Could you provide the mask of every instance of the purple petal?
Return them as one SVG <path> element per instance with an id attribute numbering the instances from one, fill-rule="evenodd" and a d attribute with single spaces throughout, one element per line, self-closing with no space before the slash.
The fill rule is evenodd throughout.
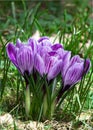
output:
<path id="1" fill-rule="evenodd" d="M 80 57 L 79 55 L 76 55 L 72 57 L 70 62 L 70 66 L 76 63 L 76 62 L 79 63 L 83 62 L 85 61 L 81 58 Z"/>
<path id="2" fill-rule="evenodd" d="M 50 39 L 46 36 L 42 37 L 38 40 L 38 42 L 42 42 L 44 40 L 48 40 Z"/>
<path id="3" fill-rule="evenodd" d="M 38 42 L 33 38 L 29 38 L 28 41 L 28 45 L 30 45 L 34 53 L 34 55 L 37 51 L 37 46 Z"/>
<path id="4" fill-rule="evenodd" d="M 63 59 L 67 52 L 68 52 L 70 51 L 66 51 L 62 48 L 58 48 L 60 49 L 56 50 L 57 54 L 58 54 L 60 59 Z"/>
<path id="5" fill-rule="evenodd" d="M 52 51 L 51 47 L 47 46 L 38 46 L 38 53 L 42 56 L 40 57 L 45 57 L 45 55 L 49 53 L 51 51 Z"/>
<path id="6" fill-rule="evenodd" d="M 58 50 L 59 48 L 63 48 L 61 44 L 54 44 L 51 48 L 54 50 Z"/>
<path id="7" fill-rule="evenodd" d="M 49 39 L 48 37 L 42 37 L 38 40 L 39 44 L 41 44 L 43 46 L 51 46 L 52 44 Z"/>
<path id="8" fill-rule="evenodd" d="M 89 71 L 91 64 L 89 59 L 86 59 L 84 64 L 84 68 L 83 73 L 85 74 Z"/>
<path id="9" fill-rule="evenodd" d="M 67 70 L 65 77 L 63 78 L 64 84 L 64 86 L 72 86 L 81 80 L 83 71 L 83 63 L 77 63 L 73 65 Z"/>
<path id="10" fill-rule="evenodd" d="M 54 64 L 53 68 L 52 66 L 47 76 L 48 80 L 50 80 L 54 78 L 60 73 L 61 69 L 62 60 L 60 60 L 55 64 Z"/>
<path id="11" fill-rule="evenodd" d="M 62 60 L 63 61 L 61 69 L 61 72 L 63 79 L 65 75 L 70 63 L 71 53 L 72 52 L 66 51 L 65 50 L 65 54 Z"/>
<path id="12" fill-rule="evenodd" d="M 45 55 L 44 61 L 45 65 L 45 74 L 49 74 L 48 73 L 53 63 L 52 59 L 49 55 Z"/>
<path id="13" fill-rule="evenodd" d="M 50 56 L 54 56 L 58 54 L 56 53 L 58 52 L 52 51 L 48 53 Z"/>
<path id="14" fill-rule="evenodd" d="M 20 70 L 23 75 L 24 75 L 25 70 L 26 71 L 30 74 L 32 72 L 33 68 L 34 59 L 33 55 L 32 50 L 31 48 L 25 45 L 26 46 L 21 47 L 17 53 L 17 63 Z"/>
<path id="15" fill-rule="evenodd" d="M 16 47 L 18 47 L 19 48 L 23 46 L 23 45 L 20 39 L 17 39 L 16 43 Z"/>
<path id="16" fill-rule="evenodd" d="M 42 58 L 39 54 L 36 54 L 34 60 L 34 65 L 35 69 L 39 72 L 41 76 L 43 76 L 45 69 L 44 62 Z"/>
<path id="17" fill-rule="evenodd" d="M 6 48 L 7 54 L 9 58 L 16 67 L 18 66 L 16 60 L 16 56 L 17 48 L 11 43 L 9 43 Z"/>

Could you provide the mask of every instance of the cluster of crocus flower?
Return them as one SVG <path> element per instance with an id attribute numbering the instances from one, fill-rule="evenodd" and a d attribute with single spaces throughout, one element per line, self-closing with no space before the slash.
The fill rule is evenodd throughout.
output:
<path id="1" fill-rule="evenodd" d="M 59 75 L 60 75 L 63 83 L 58 95 L 57 100 L 59 100 L 63 93 L 69 89 L 82 79 L 83 76 L 89 71 L 90 65 L 90 60 L 88 59 L 85 60 L 78 55 L 76 55 L 72 57 L 70 51 L 64 50 L 63 46 L 59 43 L 56 43 L 52 44 L 48 37 L 42 37 L 38 40 L 34 40 L 36 39 L 30 38 L 28 39 L 27 43 L 22 43 L 19 39 L 16 41 L 16 45 L 15 45 L 12 43 L 8 43 L 7 48 L 6 46 L 8 56 L 9 58 L 12 62 L 17 68 L 21 74 L 25 77 L 25 73 L 28 75 L 33 75 L 33 73 L 37 73 L 38 72 L 42 78 L 45 74 L 47 78 L 47 82 L 48 82 L 54 79 Z"/>

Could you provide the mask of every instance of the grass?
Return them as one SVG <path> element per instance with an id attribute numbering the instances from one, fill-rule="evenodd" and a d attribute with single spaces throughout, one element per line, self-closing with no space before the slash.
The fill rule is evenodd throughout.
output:
<path id="1" fill-rule="evenodd" d="M 93 49 L 93 25 L 91 16 L 93 12 L 87 0 L 81 3 L 80 0 L 72 1 L 70 4 L 68 1 L 69 7 L 66 3 L 64 4 L 63 4 L 59 2 L 56 4 L 56 2 L 46 2 L 46 0 L 44 5 L 44 2 L 33 2 L 29 4 L 30 3 L 23 0 L 19 2 L 13 1 L 15 2 L 1 2 L 2 7 L 0 11 L 1 15 L 0 28 L 0 79 L 0 92 L 1 96 L 0 101 L 0 114 L 7 112 L 9 112 L 19 119 L 23 120 L 27 120 L 24 116 L 24 108 L 22 109 L 23 104 L 22 103 L 21 99 L 24 98 L 24 94 L 23 90 L 25 85 L 24 86 L 24 82 L 22 78 L 16 69 L 10 62 L 6 54 L 6 44 L 10 41 L 14 42 L 15 44 L 16 39 L 19 38 L 23 41 L 25 41 L 34 34 L 34 33 L 37 29 L 39 31 L 41 36 L 47 36 L 51 37 L 53 33 L 54 34 L 57 34 L 55 38 L 58 38 L 59 42 L 63 44 L 64 48 L 71 51 L 73 55 L 78 54 L 82 57 L 84 58 L 89 57 L 91 61 L 91 69 L 88 75 L 72 90 L 68 93 L 68 95 L 64 101 L 62 105 L 62 110 L 58 111 L 59 114 L 60 112 L 60 116 L 59 117 L 56 111 L 55 116 L 55 118 L 61 120 L 66 120 L 69 114 L 70 119 L 74 119 L 83 111 L 87 111 L 93 109 L 93 74 L 93 55 L 92 57 Z M 80 90 L 78 90 L 78 86 L 80 86 Z M 6 7 L 6 10 L 3 9 Z M 62 5 L 63 9 L 61 7 Z M 10 10 L 7 9 L 9 8 Z"/>

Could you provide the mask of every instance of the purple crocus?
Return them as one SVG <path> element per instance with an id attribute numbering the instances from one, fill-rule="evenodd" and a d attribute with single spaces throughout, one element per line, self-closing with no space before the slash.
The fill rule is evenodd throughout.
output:
<path id="1" fill-rule="evenodd" d="M 81 58 L 77 55 L 73 57 L 72 57 L 68 67 L 63 78 L 64 84 L 64 91 L 66 88 L 66 86 L 70 86 L 70 87 L 74 85 L 81 80 L 83 76 L 87 73 L 90 67 L 90 60 L 88 59 L 85 60 Z"/>
<path id="2" fill-rule="evenodd" d="M 35 58 L 35 62 L 33 63 L 35 63 L 35 67 L 38 72 L 39 72 L 41 76 L 46 75 L 47 75 L 47 79 L 50 80 L 56 77 L 60 71 L 61 67 L 61 60 L 59 60 L 55 57 L 50 55 L 51 54 L 46 54 L 45 57 L 41 56 L 40 54 L 36 54 Z"/>
<path id="3" fill-rule="evenodd" d="M 63 93 L 69 89 L 81 80 L 85 74 L 89 71 L 90 65 L 90 61 L 89 59 L 83 60 L 85 59 L 80 58 L 80 56 L 76 55 L 77 56 L 73 56 L 70 60 L 70 56 L 68 55 L 67 55 L 64 60 L 64 64 L 63 62 L 61 70 L 62 75 L 63 85 L 62 89 L 61 89 L 57 98 L 57 100 L 58 102 Z M 65 67 L 66 65 L 66 69 Z"/>
<path id="4" fill-rule="evenodd" d="M 25 72 L 29 75 L 32 73 L 33 69 L 34 61 L 34 57 L 33 53 L 35 52 L 34 46 L 33 43 L 35 42 L 33 38 L 33 42 L 30 38 L 30 40 L 28 40 L 28 44 L 23 44 L 19 39 L 16 41 L 16 45 L 15 45 L 12 43 L 8 43 L 8 44 L 6 48 L 7 52 L 9 58 L 12 62 L 18 69 L 23 76 L 24 76 Z M 30 42 L 31 40 L 31 44 Z M 33 46 L 31 46 L 32 44 Z"/>
<path id="5" fill-rule="evenodd" d="M 59 58 L 59 57 L 56 51 L 60 48 L 61 48 L 63 47 L 59 44 L 55 44 L 53 45 L 49 40 L 49 38 L 45 37 L 43 37 L 37 41 L 39 42 L 38 46 L 38 52 L 35 56 L 35 60 L 34 64 L 36 69 L 40 74 L 42 77 L 44 74 L 47 75 L 47 79 L 50 80 L 54 78 L 60 73 L 62 60 L 60 59 Z"/>
<path id="6" fill-rule="evenodd" d="M 91 63 L 90 65 L 90 60 L 88 59 L 85 60 L 80 58 L 79 56 L 75 56 L 71 59 L 70 64 L 66 70 L 65 68 L 65 71 L 64 76 L 62 73 L 63 78 L 62 76 L 63 84 L 63 86 L 59 92 L 58 96 L 57 97 L 57 103 L 59 101 L 63 93 L 68 90 L 81 80 L 83 77 L 89 70 Z"/>

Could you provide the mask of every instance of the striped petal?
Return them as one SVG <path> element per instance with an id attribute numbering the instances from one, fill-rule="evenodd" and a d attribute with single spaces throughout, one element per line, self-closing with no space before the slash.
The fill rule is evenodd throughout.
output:
<path id="1" fill-rule="evenodd" d="M 51 68 L 49 71 L 48 75 L 47 76 L 48 80 L 50 80 L 54 78 L 60 73 L 61 69 L 62 60 L 58 60 Z"/>
<path id="2" fill-rule="evenodd" d="M 7 54 L 9 58 L 16 67 L 19 65 L 17 65 L 16 56 L 17 48 L 11 43 L 9 43 L 6 48 Z"/>
<path id="3" fill-rule="evenodd" d="M 70 62 L 70 66 L 71 66 L 77 62 L 78 63 L 84 62 L 84 59 L 80 58 L 80 56 L 78 55 L 76 55 L 72 57 Z"/>
<path id="4" fill-rule="evenodd" d="M 48 37 L 42 37 L 37 41 L 43 46 L 51 46 L 52 44 L 49 39 Z"/>
<path id="5" fill-rule="evenodd" d="M 32 49 L 34 53 L 34 55 L 37 51 L 37 46 L 38 42 L 33 38 L 29 38 L 28 41 L 28 45 L 31 46 Z"/>
<path id="6" fill-rule="evenodd" d="M 19 48 L 23 46 L 23 45 L 20 39 L 17 39 L 16 43 L 16 47 L 18 47 Z"/>
<path id="7" fill-rule="evenodd" d="M 41 76 L 43 76 L 45 68 L 43 59 L 42 58 L 39 54 L 36 54 L 34 60 L 34 66 L 37 71 L 38 71 Z"/>
<path id="8" fill-rule="evenodd" d="M 53 50 L 57 50 L 61 48 L 63 48 L 61 44 L 58 43 L 58 44 L 51 45 L 53 46 L 51 47 Z"/>
<path id="9" fill-rule="evenodd" d="M 83 63 L 79 64 L 80 63 L 76 63 L 70 67 L 67 72 L 64 78 L 64 87 L 69 86 L 71 87 L 72 86 L 78 82 L 82 79 L 83 67 L 84 64 Z"/>
<path id="10" fill-rule="evenodd" d="M 86 59 L 84 63 L 84 67 L 83 74 L 86 74 L 89 70 L 91 66 L 91 63 L 89 59 Z"/>
<path id="11" fill-rule="evenodd" d="M 24 47 L 21 47 L 17 53 L 17 63 L 20 70 L 23 75 L 24 75 L 25 70 L 26 71 L 30 74 L 32 72 L 34 61 L 33 52 L 32 54 L 32 49 L 31 48 L 27 46 L 22 46 Z"/>
<path id="12" fill-rule="evenodd" d="M 67 70 L 69 66 L 70 62 L 71 54 L 71 52 L 67 51 L 65 51 L 65 54 L 62 60 L 63 61 L 61 69 L 62 78 L 64 78 Z"/>

